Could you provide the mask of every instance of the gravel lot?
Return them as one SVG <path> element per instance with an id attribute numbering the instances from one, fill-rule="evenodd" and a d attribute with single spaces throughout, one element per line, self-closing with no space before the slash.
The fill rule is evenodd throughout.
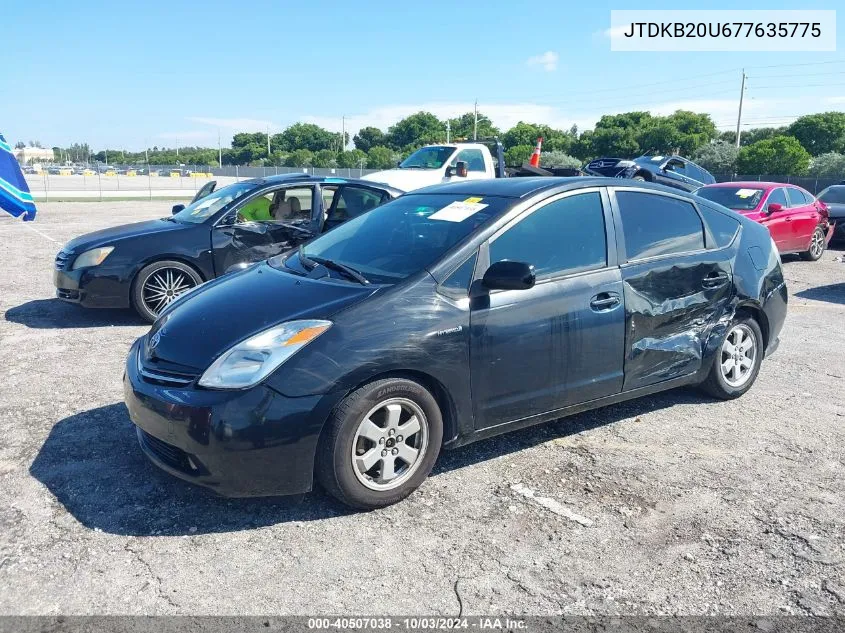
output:
<path id="1" fill-rule="evenodd" d="M 685 389 L 595 411 L 445 453 L 428 482 L 405 503 L 368 514 L 349 513 L 318 491 L 301 499 L 239 501 L 219 498 L 164 475 L 142 457 L 122 401 L 121 374 L 127 348 L 147 328 L 129 312 L 88 311 L 53 300 L 52 261 L 61 243 L 77 235 L 107 226 L 169 214 L 168 202 L 42 203 L 35 224 L 0 218 L 0 415 L 4 429 L 0 450 L 0 614 L 445 614 L 544 614 L 845 614 L 845 302 L 845 251 L 828 251 L 817 264 L 790 258 L 784 263 L 791 304 L 779 351 L 765 363 L 753 391 L 735 402 L 716 402 Z"/>

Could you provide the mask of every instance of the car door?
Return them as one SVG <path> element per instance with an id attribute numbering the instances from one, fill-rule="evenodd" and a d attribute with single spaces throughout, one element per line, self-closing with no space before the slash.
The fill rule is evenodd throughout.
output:
<path id="1" fill-rule="evenodd" d="M 452 182 L 456 181 L 485 179 L 489 177 L 484 154 L 480 149 L 470 148 L 459 151 L 449 164 L 453 169 L 460 160 L 467 164 L 467 177 L 454 176 L 446 180 Z"/>
<path id="2" fill-rule="evenodd" d="M 215 272 L 218 277 L 234 265 L 264 260 L 290 249 L 313 237 L 322 225 L 322 205 L 317 186 L 297 184 L 265 189 L 242 200 L 221 219 L 213 229 L 211 238 Z M 261 221 L 245 220 L 239 211 L 260 196 L 266 197 L 272 219 Z"/>
<path id="3" fill-rule="evenodd" d="M 606 248 L 616 240 L 605 189 L 597 188 L 561 194 L 540 202 L 498 232 L 480 250 L 477 278 L 472 287 L 470 309 L 470 370 L 476 428 L 488 428 L 619 392 L 622 385 L 624 317 L 621 279 L 614 248 Z M 484 290 L 480 280 L 489 264 L 504 260 L 521 261 L 534 265 L 537 278 L 534 287 L 524 290 Z"/>
<path id="4" fill-rule="evenodd" d="M 324 218 L 322 232 L 327 231 L 349 220 L 386 202 L 390 197 L 387 192 L 380 190 L 355 184 L 346 184 L 344 185 L 325 185 L 321 186 L 324 211 Z"/>
<path id="5" fill-rule="evenodd" d="M 616 187 L 611 193 L 619 239 L 626 322 L 624 376 L 624 392 L 697 372 L 701 367 L 703 346 L 712 328 L 724 313 L 731 295 L 731 253 L 729 249 L 708 249 L 705 225 L 695 204 L 682 196 Z"/>
<path id="6" fill-rule="evenodd" d="M 764 215 L 759 222 L 767 227 L 780 252 L 788 252 L 794 248 L 794 238 L 792 233 L 789 204 L 784 187 L 777 187 L 769 192 L 768 196 L 763 202 L 761 209 Z M 772 204 L 781 206 L 772 208 Z"/>
<path id="7" fill-rule="evenodd" d="M 811 195 L 795 187 L 786 187 L 787 197 L 789 201 L 789 214 L 793 244 L 792 248 L 796 250 L 806 250 L 809 246 L 811 238 L 819 222 L 819 215 Z"/>

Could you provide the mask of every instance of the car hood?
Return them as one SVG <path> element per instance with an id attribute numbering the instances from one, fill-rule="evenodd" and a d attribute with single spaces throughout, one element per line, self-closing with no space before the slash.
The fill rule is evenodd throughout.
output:
<path id="1" fill-rule="evenodd" d="M 201 373 L 216 358 L 235 344 L 276 324 L 297 319 L 326 319 L 343 309 L 373 294 L 379 287 L 322 279 L 317 280 L 290 274 L 262 263 L 239 272 L 229 274 L 199 287 L 183 299 L 155 323 L 143 343 L 142 358 L 147 365 L 165 370 Z M 149 346 L 152 339 L 158 340 L 154 346 Z"/>
<path id="2" fill-rule="evenodd" d="M 170 231 L 184 230 L 196 226 L 162 219 L 158 219 L 113 227 L 86 234 L 72 240 L 63 246 L 63 250 L 72 253 L 77 253 L 97 247 L 111 244 L 124 239 Z"/>
<path id="3" fill-rule="evenodd" d="M 593 160 L 584 167 L 584 171 L 591 174 L 603 176 L 613 176 L 631 167 L 637 166 L 634 161 L 618 158 L 606 157 Z"/>
<path id="4" fill-rule="evenodd" d="M 363 179 L 386 184 L 393 187 L 404 191 L 408 191 L 439 183 L 444 179 L 443 172 L 439 169 L 391 169 L 364 175 Z"/>

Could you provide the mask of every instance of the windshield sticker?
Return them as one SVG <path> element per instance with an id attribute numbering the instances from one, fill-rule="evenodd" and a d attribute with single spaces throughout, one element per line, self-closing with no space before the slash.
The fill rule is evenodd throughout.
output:
<path id="1" fill-rule="evenodd" d="M 482 201 L 482 197 L 471 197 L 464 200 L 465 203 L 478 203 Z"/>
<path id="2" fill-rule="evenodd" d="M 457 201 L 450 204 L 429 216 L 429 219 L 453 222 L 461 222 L 490 205 L 471 202 L 463 202 Z"/>
<path id="3" fill-rule="evenodd" d="M 748 198 L 756 194 L 759 191 L 755 189 L 738 189 L 735 195 L 741 198 Z"/>
<path id="4" fill-rule="evenodd" d="M 664 157 L 662 156 L 655 156 L 650 159 L 654 162 L 663 160 Z"/>

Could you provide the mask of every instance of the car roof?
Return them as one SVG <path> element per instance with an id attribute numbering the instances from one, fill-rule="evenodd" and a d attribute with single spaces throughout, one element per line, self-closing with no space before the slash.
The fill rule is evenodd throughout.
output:
<path id="1" fill-rule="evenodd" d="M 283 174 L 273 175 L 241 181 L 245 183 L 261 186 L 299 182 L 309 184 L 313 183 L 336 184 L 355 184 L 367 187 L 393 191 L 399 193 L 403 193 L 401 190 L 386 184 L 362 179 L 341 177 L 337 176 L 319 176 L 303 173 L 289 173 Z"/>
<path id="2" fill-rule="evenodd" d="M 433 185 L 412 191 L 404 195 L 431 194 L 453 194 L 473 196 L 483 196 L 514 198 L 524 198 L 546 190 L 556 189 L 560 192 L 590 187 L 609 186 L 630 188 L 690 196 L 687 192 L 662 185 L 625 179 L 594 176 L 578 176 L 574 177 L 517 177 L 490 179 L 470 180 Z"/>
<path id="3" fill-rule="evenodd" d="M 758 189 L 768 189 L 780 187 L 792 187 L 801 189 L 801 187 L 795 184 L 787 183 L 782 183 L 767 181 L 732 181 L 728 182 L 716 183 L 704 186 L 708 188 L 737 186 L 740 187 Z"/>

